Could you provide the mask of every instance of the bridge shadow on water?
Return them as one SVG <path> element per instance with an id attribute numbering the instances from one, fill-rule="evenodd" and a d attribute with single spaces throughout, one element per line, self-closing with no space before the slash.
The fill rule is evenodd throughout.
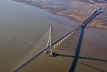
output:
<path id="1" fill-rule="evenodd" d="M 85 63 L 80 62 L 80 64 L 84 65 L 95 70 L 99 72 L 107 72 L 107 70 L 102 69 L 98 67 Z"/>
<path id="2" fill-rule="evenodd" d="M 80 59 L 91 60 L 103 62 L 107 62 L 107 59 L 96 58 L 92 57 L 84 57 L 80 56 Z M 66 57 L 70 57 L 74 58 L 76 56 L 71 55 L 67 55 L 63 54 L 55 53 L 55 56 L 61 56 Z"/>
<path id="3" fill-rule="evenodd" d="M 107 63 L 107 59 L 98 58 L 92 57 L 84 57 L 80 56 L 80 59 L 83 60 L 87 60 L 100 62 L 106 63 L 105 62 Z M 98 67 L 94 66 L 91 64 L 80 62 L 80 64 L 84 65 L 95 70 L 99 72 L 107 72 L 107 70 L 102 69 Z M 54 54 L 55 58 L 57 56 L 67 57 L 74 58 L 76 56 L 70 55 L 68 55 L 56 53 Z"/>

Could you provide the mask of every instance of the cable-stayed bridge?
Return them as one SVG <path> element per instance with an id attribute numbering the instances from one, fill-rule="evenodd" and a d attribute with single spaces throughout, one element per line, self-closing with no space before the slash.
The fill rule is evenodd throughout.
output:
<path id="1" fill-rule="evenodd" d="M 74 72 L 76 67 L 76 63 L 77 64 L 79 59 L 89 60 L 94 61 L 107 62 L 107 59 L 98 58 L 90 57 L 84 57 L 80 56 L 80 51 L 82 40 L 82 38 L 84 34 L 84 30 L 87 24 L 91 22 L 89 21 L 92 21 L 96 16 L 97 15 L 98 15 L 103 12 L 99 9 L 97 9 L 92 15 L 83 22 L 83 24 L 72 31 L 68 32 L 65 34 L 60 38 L 59 39 L 52 42 L 51 37 L 52 30 L 52 26 L 50 23 L 49 33 L 49 37 L 47 45 L 47 47 L 43 49 L 38 52 L 33 56 L 29 59 L 27 60 L 19 66 L 15 68 L 17 69 L 14 70 L 14 72 L 20 72 L 20 70 L 30 63 L 32 62 L 30 61 L 32 61 L 37 58 L 38 58 L 38 55 L 39 57 L 42 53 L 46 52 L 47 56 L 48 54 L 50 58 L 51 55 L 51 57 L 62 56 L 66 57 L 70 57 L 74 58 L 74 60 L 71 67 L 69 72 Z M 72 40 L 74 39 L 74 41 L 75 41 L 73 45 L 76 44 L 77 48 L 75 49 L 74 47 L 75 54 L 73 55 L 60 54 L 59 51 L 60 50 L 66 51 L 64 50 L 66 50 L 68 45 L 65 44 L 65 42 L 70 45 L 71 42 L 72 44 Z M 103 70 L 99 70 L 101 71 L 105 72 Z M 89 67 L 91 66 L 89 65 L 88 65 Z M 76 37 L 77 39 L 74 38 Z M 86 65 L 88 64 L 83 64 Z M 81 62 L 80 63 L 81 65 Z"/>

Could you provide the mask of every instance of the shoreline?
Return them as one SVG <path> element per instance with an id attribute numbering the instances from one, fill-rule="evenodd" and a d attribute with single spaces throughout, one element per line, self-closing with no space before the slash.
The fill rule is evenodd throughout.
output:
<path id="1" fill-rule="evenodd" d="M 65 8 L 60 6 L 60 4 L 56 6 L 55 7 L 56 4 L 51 5 L 49 4 L 47 3 L 49 2 L 44 2 L 40 0 L 41 1 L 37 1 L 33 0 L 35 1 L 32 1 L 28 0 L 30 1 L 24 0 L 14 0 L 14 1 L 22 3 L 26 3 L 26 4 L 35 6 L 41 8 L 39 9 L 43 9 L 47 11 L 48 11 L 48 12 L 58 16 L 62 16 L 72 21 L 72 20 L 78 23 L 78 24 L 82 24 L 82 23 L 90 14 L 90 13 L 98 7 L 104 7 L 105 6 L 106 8 L 107 4 L 107 3 L 98 3 L 92 4 L 84 2 L 77 1 L 73 1 L 72 4 L 76 5 L 77 4 L 82 7 L 74 7 L 75 8 L 71 7 L 72 8 L 68 9 L 65 7 Z M 106 30 L 107 28 L 106 24 L 107 20 L 106 18 L 107 16 L 104 17 L 98 16 L 98 18 L 97 18 L 89 25 L 88 26 L 89 28 L 93 28 L 104 29 Z M 107 7 L 105 13 L 104 11 L 105 14 L 103 16 L 107 14 L 106 11 L 107 13 Z M 82 10 L 80 9 L 83 8 Z M 82 6 L 80 5 L 84 5 Z"/>

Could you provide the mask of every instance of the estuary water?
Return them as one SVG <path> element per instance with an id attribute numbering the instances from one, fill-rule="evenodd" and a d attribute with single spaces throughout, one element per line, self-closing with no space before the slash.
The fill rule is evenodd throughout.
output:
<path id="1" fill-rule="evenodd" d="M 10 0 L 0 0 L 0 72 L 9 72 L 21 62 L 25 56 L 27 56 L 34 47 L 44 34 L 48 31 L 49 27 L 49 24 L 53 23 L 55 27 L 55 25 L 59 24 L 59 27 L 63 22 L 63 25 L 65 21 L 62 20 L 62 23 L 60 16 L 57 20 L 57 17 L 52 15 L 47 12 L 36 7 L 30 6 L 22 3 L 18 3 L 14 1 Z M 61 33 L 61 34 L 65 32 L 66 30 Z M 62 29 L 65 27 L 61 26 L 63 27 Z M 46 38 L 45 40 L 47 40 Z"/>
<path id="2" fill-rule="evenodd" d="M 50 13 L 45 10 L 39 8 L 35 6 L 28 5 L 23 3 L 16 2 L 11 0 L 1 0 L 0 3 L 0 72 L 12 72 L 14 68 L 18 66 L 22 62 L 26 59 L 25 57 L 30 55 L 33 51 L 37 51 L 40 49 L 45 47 L 48 39 L 48 33 L 47 33 L 49 29 L 49 24 L 53 24 L 54 32 L 53 36 L 53 40 L 57 39 L 58 38 L 68 31 L 72 30 L 73 29 L 79 25 L 75 22 L 76 21 L 66 19 L 62 16 L 57 16 Z M 102 29 L 89 28 L 87 29 L 86 30 L 85 37 L 83 43 L 83 47 L 81 51 L 81 56 L 94 57 L 103 58 L 107 59 L 107 52 L 106 54 L 107 48 L 107 31 Z M 60 57 L 55 59 L 47 57 L 48 56 L 42 56 L 38 62 L 35 61 L 26 67 L 25 68 L 23 71 L 24 72 L 43 72 L 41 71 L 50 72 L 67 72 L 68 68 L 68 65 L 71 64 L 71 59 L 62 58 Z M 83 63 L 87 63 L 78 65 L 80 66 L 78 70 L 80 72 L 101 72 L 105 72 L 107 71 L 106 66 L 107 68 L 107 61 L 106 63 L 100 62 L 102 63 L 86 61 L 82 61 Z"/>

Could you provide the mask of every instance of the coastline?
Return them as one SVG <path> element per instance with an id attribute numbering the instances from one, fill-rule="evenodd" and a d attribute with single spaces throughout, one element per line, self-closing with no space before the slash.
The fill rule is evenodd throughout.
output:
<path id="1" fill-rule="evenodd" d="M 101 15 L 94 20 L 88 27 L 102 29 L 107 29 L 107 24 L 106 26 L 107 20 L 107 15 L 106 17 L 107 11 L 107 3 L 99 3 L 99 2 L 92 4 L 88 2 L 82 2 L 78 0 L 74 1 L 71 1 L 71 5 L 68 5 L 68 7 L 65 3 L 65 6 L 63 2 L 61 5 L 60 1 L 58 4 L 53 2 L 52 4 L 51 1 L 53 0 L 47 1 L 46 1 L 38 0 L 40 1 L 36 0 L 32 0 L 34 1 L 28 0 L 29 1 L 25 0 L 14 0 L 14 1 L 22 3 L 26 3 L 26 4 L 35 6 L 45 10 L 53 14 L 58 16 L 62 16 L 70 20 L 72 20 L 78 23 L 78 24 L 82 24 L 82 23 L 92 12 L 94 10 L 99 7 L 105 7 L 105 13 L 104 11 L 103 15 Z M 77 5 L 79 6 L 76 6 Z"/>

